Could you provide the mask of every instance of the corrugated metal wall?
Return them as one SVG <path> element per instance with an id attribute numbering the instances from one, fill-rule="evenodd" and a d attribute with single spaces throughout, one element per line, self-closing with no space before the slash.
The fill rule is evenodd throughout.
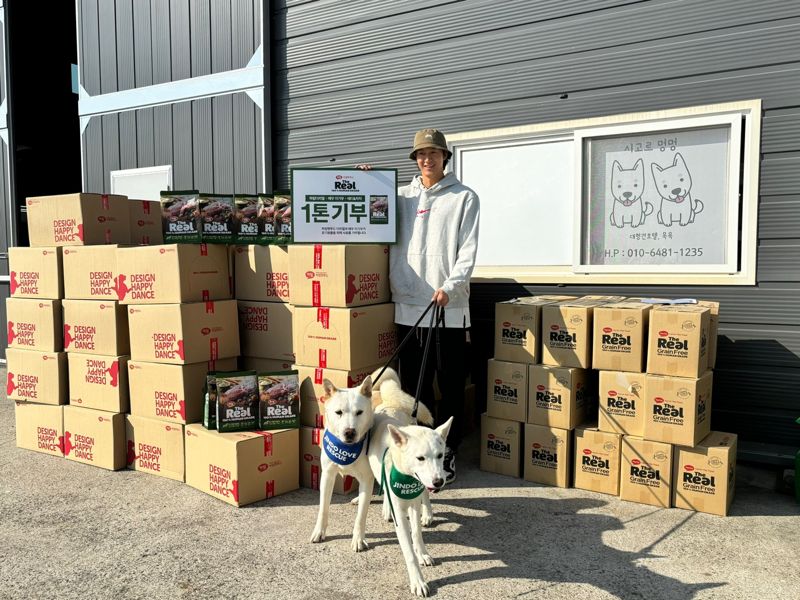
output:
<path id="1" fill-rule="evenodd" d="M 0 312 L 0 323 L 6 323 L 6 313 L 5 300 L 10 294 L 9 283 L 5 278 L 9 275 L 8 256 L 8 248 L 11 238 L 10 222 L 15 218 L 9 206 L 10 189 L 9 184 L 7 108 L 3 116 L 3 121 L 0 125 L 0 176 L 0 278 Z M 2 24 L 0 24 L 0 104 L 5 103 L 7 107 L 7 76 L 8 70 L 6 50 L 6 11 L 5 2 L 0 0 L 0 12 L 2 16 Z M 0 360 L 5 360 L 5 350 L 7 343 L 7 332 L 5 327 L 0 327 Z"/>
<path id="2" fill-rule="evenodd" d="M 401 180 L 408 180 L 415 171 L 406 154 L 414 131 L 428 125 L 456 132 L 758 98 L 764 107 L 759 220 L 758 286 L 752 287 L 578 287 L 475 285 L 473 289 L 475 360 L 478 376 L 490 352 L 494 301 L 530 293 L 614 291 L 625 295 L 694 296 L 721 300 L 721 334 L 712 427 L 739 433 L 743 440 L 800 446 L 800 430 L 793 422 L 800 413 L 800 274 L 800 56 L 800 2 L 780 0 L 650 0 L 520 0 L 406 1 L 354 0 L 349 2 L 280 0 L 272 3 L 274 175 L 278 186 L 287 186 L 290 165 L 351 165 L 361 162 L 400 169 Z"/>

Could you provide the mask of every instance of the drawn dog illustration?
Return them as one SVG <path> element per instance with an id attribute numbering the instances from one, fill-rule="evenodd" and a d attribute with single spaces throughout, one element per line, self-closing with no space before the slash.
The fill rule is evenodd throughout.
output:
<path id="1" fill-rule="evenodd" d="M 694 222 L 695 216 L 703 210 L 703 203 L 699 200 L 694 200 L 690 193 L 692 185 L 691 175 L 683 157 L 680 153 L 676 153 L 671 166 L 662 167 L 655 163 L 650 164 L 657 191 L 661 197 L 661 204 L 657 216 L 659 223 L 667 227 L 671 226 L 674 222 L 678 222 L 682 227 Z"/>
<path id="2" fill-rule="evenodd" d="M 643 159 L 639 158 L 632 169 L 624 169 L 620 163 L 615 160 L 612 166 L 611 185 L 611 192 L 615 201 L 610 217 L 611 225 L 621 228 L 628 222 L 634 229 L 645 223 L 645 218 L 653 212 L 653 206 L 648 202 L 642 202 L 642 196 L 645 185 L 645 172 Z"/>

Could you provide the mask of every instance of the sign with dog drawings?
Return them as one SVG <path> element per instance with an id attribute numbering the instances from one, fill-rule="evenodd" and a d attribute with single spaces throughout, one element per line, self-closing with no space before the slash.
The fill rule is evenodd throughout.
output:
<path id="1" fill-rule="evenodd" d="M 397 222 L 396 203 L 397 171 L 393 169 L 363 171 L 358 169 L 325 169 L 301 168 L 291 170 L 292 203 L 291 209 L 294 243 L 395 243 Z"/>

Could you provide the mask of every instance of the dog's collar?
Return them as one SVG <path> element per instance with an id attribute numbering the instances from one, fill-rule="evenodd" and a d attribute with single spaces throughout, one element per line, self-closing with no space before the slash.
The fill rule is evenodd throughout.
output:
<path id="1" fill-rule="evenodd" d="M 354 444 L 346 444 L 333 435 L 330 431 L 326 430 L 323 439 L 323 450 L 330 460 L 339 465 L 346 466 L 354 463 L 362 453 L 366 442 L 366 447 L 369 448 L 369 432 L 365 438 Z"/>
<path id="2" fill-rule="evenodd" d="M 385 459 L 388 452 L 388 447 L 384 452 L 382 459 L 382 463 L 381 492 L 387 487 L 391 490 L 392 494 L 401 499 L 408 500 L 412 500 L 418 497 L 426 488 L 416 477 L 407 475 L 397 470 L 393 463 L 391 466 L 388 483 L 386 479 Z"/>

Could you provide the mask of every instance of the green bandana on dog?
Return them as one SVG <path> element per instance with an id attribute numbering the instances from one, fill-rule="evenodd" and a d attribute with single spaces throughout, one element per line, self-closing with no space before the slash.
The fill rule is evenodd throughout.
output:
<path id="1" fill-rule="evenodd" d="M 392 465 L 389 481 L 389 486 L 394 495 L 405 500 L 411 500 L 419 496 L 424 491 L 425 487 L 417 478 L 401 473 Z"/>

